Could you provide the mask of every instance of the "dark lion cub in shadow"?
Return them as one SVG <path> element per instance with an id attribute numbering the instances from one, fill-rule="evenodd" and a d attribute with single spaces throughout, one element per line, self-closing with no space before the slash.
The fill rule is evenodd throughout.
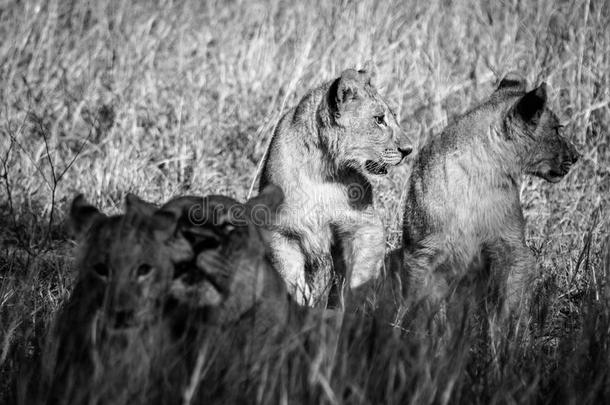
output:
<path id="1" fill-rule="evenodd" d="M 78 244 L 76 266 L 78 273 L 76 283 L 68 300 L 59 311 L 47 337 L 40 370 L 31 370 L 30 389 L 23 403 L 68 404 L 115 404 L 182 403 L 182 394 L 192 385 L 191 376 L 200 347 L 211 347 L 217 360 L 214 364 L 219 373 L 229 366 L 241 373 L 251 364 L 235 353 L 249 349 L 264 360 L 274 354 L 275 341 L 288 329 L 288 324 L 298 326 L 302 315 L 289 297 L 283 281 L 268 261 L 262 226 L 266 218 L 275 211 L 283 198 L 280 188 L 270 187 L 244 204 L 225 196 L 181 197 L 172 200 L 160 208 L 131 195 L 126 198 L 125 211 L 122 215 L 106 216 L 79 195 L 73 202 L 70 213 L 70 223 Z M 212 362 L 207 361 L 205 366 L 209 375 Z"/>
<path id="2" fill-rule="evenodd" d="M 527 93 L 525 80 L 512 72 L 504 78 L 489 99 L 463 115 L 437 135 L 431 136 L 421 145 L 413 163 L 404 210 L 403 235 L 403 269 L 406 273 L 408 301 L 435 305 L 452 295 L 457 287 L 478 285 L 476 297 L 492 297 L 502 319 L 517 309 L 527 296 L 528 287 L 535 274 L 535 259 L 525 243 L 524 231 L 525 223 L 519 197 L 522 174 L 532 174 L 554 183 L 566 175 L 578 158 L 578 154 L 572 144 L 560 135 L 561 126 L 557 117 L 547 106 L 547 89 L 545 83 Z"/>

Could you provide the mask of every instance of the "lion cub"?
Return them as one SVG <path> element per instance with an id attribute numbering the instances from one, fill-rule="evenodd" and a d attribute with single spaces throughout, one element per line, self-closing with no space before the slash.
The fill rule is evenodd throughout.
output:
<path id="1" fill-rule="evenodd" d="M 180 304 L 192 309 L 206 308 L 209 322 L 221 325 L 249 318 L 253 319 L 249 336 L 266 336 L 286 326 L 296 307 L 289 295 L 282 279 L 269 261 L 265 226 L 270 214 L 274 214 L 284 198 L 282 192 L 278 187 L 270 186 L 244 204 L 228 197 L 216 195 L 202 197 L 189 196 L 175 198 L 162 206 L 159 212 L 173 214 L 177 220 L 176 239 L 184 238 L 188 241 L 194 252 L 193 260 L 180 263 L 176 266 L 170 294 Z"/>
<path id="2" fill-rule="evenodd" d="M 373 83 L 374 67 L 369 61 L 363 70 L 346 69 L 339 77 L 316 88 L 303 97 L 299 104 L 282 117 L 274 134 L 261 178 L 260 188 L 272 183 L 281 187 L 285 195 L 285 201 L 272 229 L 271 248 L 273 262 L 286 282 L 293 297 L 301 303 L 325 305 L 327 294 L 332 283 L 345 278 L 352 289 L 378 276 L 384 255 L 384 230 L 380 218 L 374 213 L 372 187 L 366 175 L 386 175 L 389 166 L 398 165 L 413 149 L 403 133 L 392 110 L 378 93 Z"/>
<path id="3" fill-rule="evenodd" d="M 159 327 L 162 313 L 172 281 L 174 264 L 191 259 L 194 253 L 187 241 L 174 238 L 177 220 L 171 215 L 159 212 L 155 206 L 131 195 L 126 198 L 124 215 L 106 216 L 79 196 L 72 203 L 70 220 L 78 245 L 76 264 L 78 271 L 76 283 L 67 302 L 59 311 L 47 340 L 43 361 L 41 390 L 37 395 L 51 403 L 138 403 L 136 397 L 156 398 L 160 402 L 166 402 L 155 389 L 155 381 L 150 371 L 155 369 L 155 364 L 175 355 L 171 350 L 165 328 Z"/>
<path id="4" fill-rule="evenodd" d="M 178 197 L 159 208 L 130 194 L 126 199 L 125 214 L 108 217 L 79 196 L 74 199 L 70 214 L 71 225 L 79 243 L 77 265 L 79 272 L 72 294 L 57 316 L 44 353 L 41 390 L 32 394 L 53 403 L 172 403 L 188 381 L 193 366 L 185 353 L 196 353 L 205 338 L 212 341 L 216 352 L 228 357 L 238 348 L 247 346 L 259 353 L 285 331 L 289 324 L 297 326 L 303 316 L 288 295 L 284 283 L 267 258 L 263 229 L 252 221 L 275 212 L 283 197 L 280 188 L 271 186 L 245 204 L 224 196 Z"/>
<path id="5" fill-rule="evenodd" d="M 412 173 L 409 180 L 404 212 L 403 235 L 404 265 L 409 285 L 408 294 L 413 301 L 425 297 L 437 301 L 450 294 L 454 287 L 474 276 L 476 280 L 485 280 L 486 290 L 494 293 L 500 304 L 501 315 L 505 316 L 522 302 L 535 267 L 535 260 L 525 243 L 524 232 L 525 223 L 519 196 L 522 173 L 533 174 L 554 183 L 566 175 L 578 158 L 574 146 L 559 134 L 561 126 L 557 117 L 547 106 L 546 83 L 527 93 L 525 80 L 515 74 L 508 74 L 500 83 L 497 89 L 488 100 L 460 117 L 436 136 L 432 136 L 423 143 L 414 159 Z"/>

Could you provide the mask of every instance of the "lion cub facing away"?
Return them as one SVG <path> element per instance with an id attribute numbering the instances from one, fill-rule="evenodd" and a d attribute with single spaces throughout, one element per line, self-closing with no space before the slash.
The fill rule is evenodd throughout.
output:
<path id="1" fill-rule="evenodd" d="M 374 67 L 369 61 L 363 70 L 347 69 L 337 78 L 322 85 L 305 95 L 296 107 L 286 113 L 280 121 L 273 137 L 260 182 L 261 189 L 270 183 L 281 187 L 285 195 L 285 201 L 272 229 L 271 248 L 273 262 L 285 280 L 293 297 L 301 303 L 324 305 L 332 282 L 339 282 L 342 277 L 354 288 L 378 276 L 384 255 L 384 231 L 381 220 L 373 212 L 372 188 L 366 174 L 384 175 L 390 165 L 398 165 L 412 151 L 412 147 L 400 128 L 395 115 L 373 85 Z"/>
<path id="2" fill-rule="evenodd" d="M 525 223 L 519 197 L 522 173 L 533 174 L 553 183 L 560 180 L 579 158 L 574 146 L 559 134 L 560 125 L 557 116 L 547 107 L 546 83 L 527 93 L 524 79 L 513 73 L 506 76 L 488 100 L 459 118 L 438 135 L 430 137 L 421 147 L 414 159 L 413 168 L 409 181 L 404 212 L 403 235 L 404 267 L 409 285 L 407 295 L 416 302 L 423 298 L 436 302 L 451 293 L 452 289 L 472 277 L 485 282 L 485 292 L 491 292 L 499 302 L 502 318 L 518 306 L 526 296 L 525 292 L 535 268 L 535 260 L 525 243 L 524 232 Z"/>

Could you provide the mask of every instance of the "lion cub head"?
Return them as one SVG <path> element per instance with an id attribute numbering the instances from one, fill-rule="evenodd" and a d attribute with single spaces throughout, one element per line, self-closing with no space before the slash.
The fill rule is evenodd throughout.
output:
<path id="1" fill-rule="evenodd" d="M 266 233 L 264 227 L 270 223 L 283 199 L 282 190 L 275 186 L 268 186 L 260 195 L 243 204 L 229 197 L 214 195 L 203 197 L 179 197 L 165 204 L 159 212 L 173 214 L 177 219 L 176 236 L 187 240 L 194 252 L 194 260 L 181 262 L 176 267 L 170 295 L 182 305 L 195 309 L 207 309 L 211 321 L 223 324 L 240 319 L 246 312 L 261 309 L 262 317 L 277 318 L 286 309 L 288 297 L 283 280 L 272 267 L 267 254 Z"/>
<path id="2" fill-rule="evenodd" d="M 110 333 L 126 332 L 153 323 L 163 314 L 167 304 L 171 302 L 194 309 L 206 310 L 211 321 L 222 323 L 238 319 L 245 313 L 258 306 L 270 306 L 269 312 L 278 312 L 273 303 L 278 299 L 284 308 L 288 297 L 283 281 L 271 265 L 267 256 L 266 233 L 264 226 L 268 225 L 283 199 L 283 193 L 278 187 L 269 186 L 258 196 L 243 204 L 231 198 L 217 195 L 202 197 L 179 197 L 158 208 L 133 196 L 127 196 L 125 215 L 108 217 L 86 202 L 81 195 L 74 199 L 71 211 L 71 223 L 80 242 L 79 279 L 90 287 L 87 295 L 99 297 L 88 312 L 100 311 L 103 330 Z"/>
<path id="3" fill-rule="evenodd" d="M 125 214 L 108 217 L 92 206 L 80 195 L 73 201 L 70 216 L 71 224 L 79 242 L 79 281 L 87 283 L 94 291 L 86 292 L 92 296 L 98 295 L 102 326 L 106 332 L 123 332 L 152 323 L 160 313 L 172 280 L 174 263 L 186 260 L 192 257 L 191 247 L 185 241 L 173 238 L 177 223 L 174 216 L 157 210 L 155 206 L 131 195 L 126 198 Z"/>
<path id="4" fill-rule="evenodd" d="M 563 137 L 559 132 L 562 127 L 556 114 L 548 107 L 547 98 L 547 84 L 543 83 L 533 90 L 526 92 L 526 83 L 525 79 L 511 72 L 501 82 L 496 92 L 496 96 L 516 97 L 516 101 L 505 116 L 504 125 L 508 137 L 515 141 L 515 145 L 519 145 L 522 167 L 526 173 L 535 175 L 553 183 L 557 182 L 568 173 L 573 164 L 577 162 L 579 156 L 573 144 Z"/>
<path id="5" fill-rule="evenodd" d="M 331 83 L 327 95 L 328 120 L 321 120 L 326 121 L 326 128 L 333 128 L 328 133 L 327 147 L 337 162 L 339 166 L 348 166 L 372 174 L 382 175 L 387 173 L 388 166 L 398 165 L 413 149 L 412 145 L 400 127 L 396 115 L 377 91 L 374 84 L 375 72 L 374 65 L 368 61 L 362 70 L 348 69 L 342 72 L 341 76 Z M 321 115 L 325 115 L 326 111 L 322 111 Z"/>

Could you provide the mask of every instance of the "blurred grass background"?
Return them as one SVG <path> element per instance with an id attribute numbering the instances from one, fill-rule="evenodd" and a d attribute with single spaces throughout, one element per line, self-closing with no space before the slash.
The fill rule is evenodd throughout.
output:
<path id="1" fill-rule="evenodd" d="M 522 72 L 532 85 L 545 81 L 549 84 L 551 104 L 565 125 L 565 132 L 584 156 L 565 179 L 554 186 L 536 178 L 525 178 L 521 195 L 528 222 L 527 240 L 544 270 L 544 312 L 549 322 L 545 340 L 573 339 L 571 325 L 582 333 L 588 304 L 608 315 L 608 270 L 602 264 L 609 229 L 608 208 L 610 200 L 610 87 L 610 5 L 604 1 L 392 1 L 386 2 L 362 1 L 181 1 L 6 1 L 0 7 L 0 403 L 15 398 L 21 363 L 38 355 L 50 317 L 69 293 L 73 277 L 71 248 L 63 222 L 69 202 L 79 192 L 107 213 L 117 213 L 128 191 L 157 203 L 179 194 L 223 193 L 244 201 L 272 130 L 282 113 L 297 103 L 307 90 L 371 59 L 377 63 L 379 91 L 397 106 L 404 128 L 415 140 L 442 128 L 450 119 L 489 95 L 498 79 L 511 69 Z M 408 167 L 400 167 L 384 179 L 375 180 L 376 203 L 385 220 L 389 247 L 398 246 Z M 554 370 L 557 353 L 541 369 Z M 485 387 L 481 392 L 492 389 L 491 383 L 474 379 Z M 600 353 L 610 354 L 602 338 Z M 542 373 L 534 387 L 542 387 Z"/>

